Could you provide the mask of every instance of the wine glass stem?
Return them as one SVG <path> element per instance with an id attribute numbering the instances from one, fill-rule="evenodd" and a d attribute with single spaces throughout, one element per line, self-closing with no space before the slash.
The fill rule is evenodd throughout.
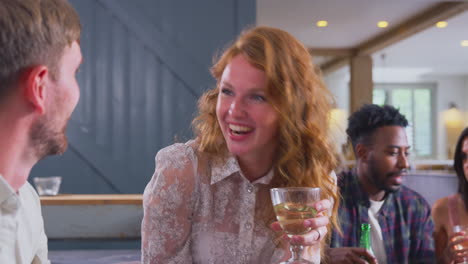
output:
<path id="1" fill-rule="evenodd" d="M 299 260 L 303 259 L 301 257 L 303 249 L 303 246 L 301 245 L 290 244 L 290 249 L 292 253 L 292 260 Z"/>

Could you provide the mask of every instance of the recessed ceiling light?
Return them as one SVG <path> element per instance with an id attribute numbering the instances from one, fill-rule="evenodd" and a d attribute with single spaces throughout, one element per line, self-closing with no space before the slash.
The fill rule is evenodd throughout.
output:
<path id="1" fill-rule="evenodd" d="M 317 27 L 326 27 L 328 24 L 329 23 L 325 20 L 319 20 L 321 21 L 317 21 L 316 24 Z"/>
<path id="2" fill-rule="evenodd" d="M 444 28 L 447 27 L 448 23 L 445 21 L 440 21 L 436 23 L 436 27 L 440 28 Z"/>
<path id="3" fill-rule="evenodd" d="M 377 24 L 378 27 L 381 28 L 386 28 L 388 26 L 388 22 L 386 21 L 379 21 Z"/>
<path id="4" fill-rule="evenodd" d="M 468 47 L 468 40 L 462 40 L 460 44 L 462 47 Z"/>

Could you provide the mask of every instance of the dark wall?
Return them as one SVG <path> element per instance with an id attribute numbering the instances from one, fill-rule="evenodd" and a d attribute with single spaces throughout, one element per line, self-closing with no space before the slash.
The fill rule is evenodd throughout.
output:
<path id="1" fill-rule="evenodd" d="M 213 55 L 233 40 L 244 27 L 255 24 L 256 1 L 242 0 L 88 0 L 70 0 L 80 14 L 83 27 L 81 43 L 84 60 L 78 79 L 81 89 L 81 99 L 68 125 L 69 149 L 64 155 L 45 158 L 34 167 L 30 178 L 57 175 L 63 176 L 61 193 L 141 193 L 152 175 L 154 167 L 154 155 L 161 148 L 177 141 L 184 141 L 192 137 L 190 123 L 196 112 L 196 101 L 204 90 L 213 87 L 214 82 L 209 73 Z"/>

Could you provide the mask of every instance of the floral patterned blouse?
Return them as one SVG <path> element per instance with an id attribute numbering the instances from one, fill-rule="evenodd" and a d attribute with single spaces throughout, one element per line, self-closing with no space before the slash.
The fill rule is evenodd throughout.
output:
<path id="1" fill-rule="evenodd" d="M 269 183 L 274 175 L 272 171 L 252 183 L 244 177 L 235 157 L 214 158 L 197 150 L 197 144 L 193 140 L 183 144 L 179 143 L 162 149 L 156 156 L 156 166 L 155 173 L 145 189 L 143 198 L 144 210 L 144 218 L 142 224 L 142 259 L 144 263 L 278 263 L 287 252 L 274 244 L 275 234 L 258 215 L 269 196 Z"/>

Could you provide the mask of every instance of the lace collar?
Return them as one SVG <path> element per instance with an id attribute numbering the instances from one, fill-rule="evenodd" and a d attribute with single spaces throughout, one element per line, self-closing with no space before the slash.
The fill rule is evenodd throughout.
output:
<path id="1" fill-rule="evenodd" d="M 228 154 L 222 158 L 215 158 L 211 165 L 211 184 L 214 184 L 236 173 L 240 173 L 243 178 L 247 179 L 240 169 L 238 161 L 232 154 Z M 273 167 L 265 175 L 255 180 L 252 184 L 269 184 L 273 178 L 274 173 Z"/>

